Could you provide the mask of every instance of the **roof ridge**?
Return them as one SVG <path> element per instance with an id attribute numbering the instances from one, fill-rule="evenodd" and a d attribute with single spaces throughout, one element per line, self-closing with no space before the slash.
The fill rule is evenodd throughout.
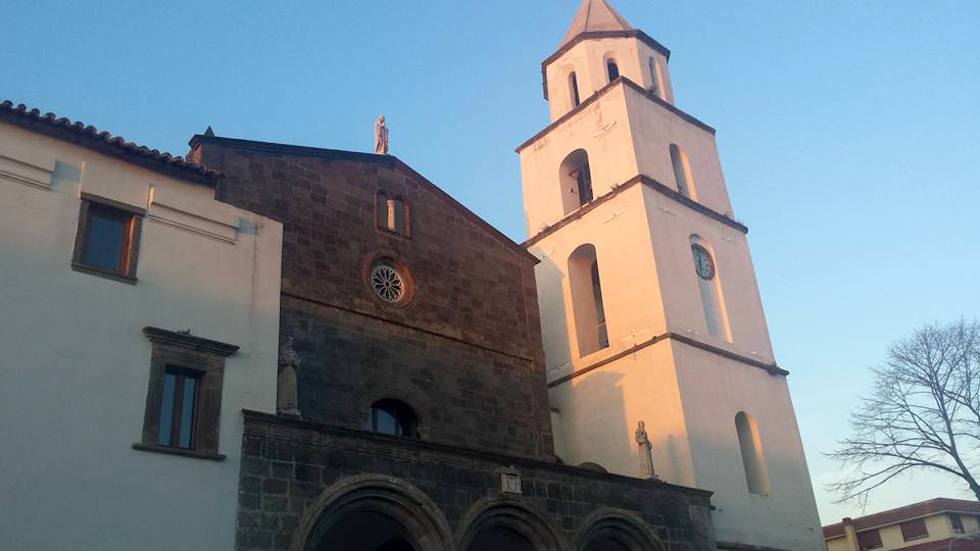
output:
<path id="1" fill-rule="evenodd" d="M 561 41 L 560 47 L 567 44 L 583 33 L 610 31 L 628 31 L 634 29 L 627 20 L 608 4 L 607 0 L 583 0 L 576 15 Z"/>

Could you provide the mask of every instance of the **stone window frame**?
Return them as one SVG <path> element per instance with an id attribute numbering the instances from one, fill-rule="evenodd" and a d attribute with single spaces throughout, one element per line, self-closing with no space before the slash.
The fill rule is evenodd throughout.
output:
<path id="1" fill-rule="evenodd" d="M 378 189 L 375 195 L 375 225 L 377 229 L 387 235 L 391 235 L 401 237 L 407 239 L 411 238 L 411 209 L 409 204 L 405 197 L 401 194 L 393 193 L 383 189 Z M 392 215 L 391 210 L 394 206 L 396 208 L 400 205 L 401 210 L 402 226 L 401 231 L 396 227 L 392 227 Z M 384 210 L 381 209 L 382 200 L 383 197 Z M 385 222 L 382 224 L 382 214 L 384 214 L 383 218 Z"/>
<path id="2" fill-rule="evenodd" d="M 146 215 L 147 210 L 110 199 L 88 193 L 82 192 L 80 198 L 81 202 L 71 265 L 72 270 L 135 285 L 137 281 L 136 276 L 140 247 L 143 219 Z M 112 270 L 86 264 L 83 259 L 87 244 L 86 238 L 91 208 L 93 204 L 106 209 L 117 211 L 122 214 L 129 217 L 127 250 L 125 252 L 126 258 L 124 270 Z"/>
<path id="3" fill-rule="evenodd" d="M 225 359 L 239 350 L 238 346 L 153 327 L 145 327 L 142 332 L 151 342 L 152 347 L 149 380 L 141 441 L 132 445 L 133 449 L 218 461 L 225 460 L 225 455 L 219 453 L 219 434 L 221 415 L 221 404 Z M 168 369 L 174 368 L 200 373 L 200 385 L 196 399 L 192 449 L 163 446 L 159 444 L 159 430 L 164 381 Z"/>

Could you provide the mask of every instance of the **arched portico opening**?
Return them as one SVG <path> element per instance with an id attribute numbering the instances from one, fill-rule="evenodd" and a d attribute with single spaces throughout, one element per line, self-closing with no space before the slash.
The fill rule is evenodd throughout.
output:
<path id="1" fill-rule="evenodd" d="M 519 501 L 505 498 L 496 498 L 482 501 L 473 506 L 460 524 L 462 531 L 458 539 L 457 549 L 461 551 L 556 551 L 567 548 L 560 543 L 559 538 L 548 522 L 545 516 Z"/>
<path id="2" fill-rule="evenodd" d="M 363 475 L 344 479 L 331 486 L 307 509 L 292 539 L 291 551 L 449 551 L 454 548 L 448 524 L 438 507 L 422 492 L 410 484 L 397 478 L 378 475 Z"/>
<path id="3" fill-rule="evenodd" d="M 666 547 L 652 534 L 641 518 L 633 513 L 611 509 L 601 509 L 588 516 L 583 524 L 583 528 L 579 533 L 574 550 L 579 551 L 665 551 Z"/>

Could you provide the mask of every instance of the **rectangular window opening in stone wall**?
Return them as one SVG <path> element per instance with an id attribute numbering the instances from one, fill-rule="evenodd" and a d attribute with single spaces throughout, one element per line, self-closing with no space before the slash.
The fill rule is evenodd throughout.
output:
<path id="1" fill-rule="evenodd" d="M 142 220 L 145 210 L 107 199 L 83 193 L 72 261 L 72 268 L 77 271 L 135 284 Z"/>
<path id="2" fill-rule="evenodd" d="M 379 229 L 406 237 L 410 236 L 409 210 L 404 199 L 399 196 L 390 194 L 384 190 L 377 192 L 376 201 L 376 224 Z"/>
<path id="3" fill-rule="evenodd" d="M 222 386 L 226 358 L 239 350 L 236 346 L 194 336 L 186 332 L 176 332 L 147 326 L 143 331 L 151 343 L 150 373 L 141 442 L 132 445 L 136 449 L 221 461 L 225 456 L 219 453 L 219 434 Z"/>

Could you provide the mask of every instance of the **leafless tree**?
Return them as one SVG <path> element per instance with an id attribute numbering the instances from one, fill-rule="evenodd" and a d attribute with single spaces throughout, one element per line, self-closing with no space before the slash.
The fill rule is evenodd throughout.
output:
<path id="1" fill-rule="evenodd" d="M 912 471 L 941 472 L 960 480 L 980 500 L 980 485 L 975 476 L 980 456 L 980 323 L 961 321 L 951 324 L 926 326 L 891 347 L 885 365 L 874 370 L 874 383 L 870 396 L 862 398 L 859 410 L 851 415 L 852 434 L 839 442 L 839 448 L 829 455 L 851 469 L 840 481 L 828 486 L 838 495 L 838 501 L 866 501 L 871 492 L 902 474 Z"/>

